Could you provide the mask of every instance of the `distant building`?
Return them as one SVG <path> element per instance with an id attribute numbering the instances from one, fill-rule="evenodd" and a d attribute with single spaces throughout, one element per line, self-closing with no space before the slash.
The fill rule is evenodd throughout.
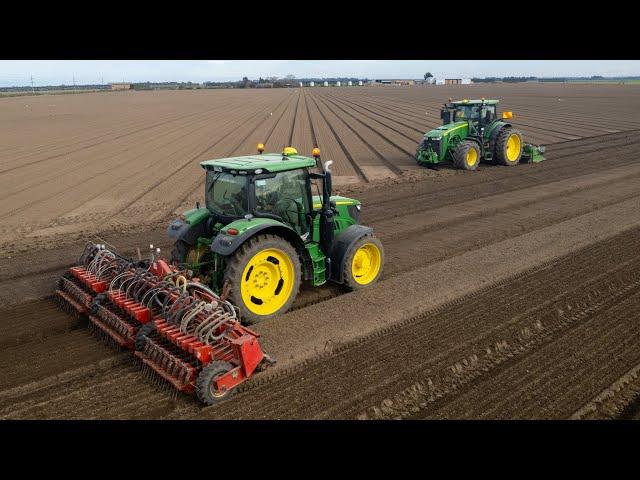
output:
<path id="1" fill-rule="evenodd" d="M 444 82 L 445 85 L 471 84 L 473 82 L 469 79 L 445 79 Z"/>
<path id="2" fill-rule="evenodd" d="M 111 86 L 111 90 L 130 90 L 131 88 L 131 84 L 129 83 L 112 83 Z"/>
<path id="3" fill-rule="evenodd" d="M 309 81 L 309 86 L 312 87 L 314 87 L 315 86 L 315 82 L 311 81 L 310 83 Z"/>
<path id="4" fill-rule="evenodd" d="M 328 87 L 329 85 L 328 81 L 324 81 L 323 85 L 325 86 L 323 87 Z"/>
<path id="5" fill-rule="evenodd" d="M 407 79 L 383 79 L 379 80 L 376 80 L 375 83 L 386 85 L 415 85 L 416 81 L 415 80 Z"/>
<path id="6" fill-rule="evenodd" d="M 336 84 L 336 86 L 340 87 L 341 86 L 341 82 L 339 81 L 337 81 Z"/>

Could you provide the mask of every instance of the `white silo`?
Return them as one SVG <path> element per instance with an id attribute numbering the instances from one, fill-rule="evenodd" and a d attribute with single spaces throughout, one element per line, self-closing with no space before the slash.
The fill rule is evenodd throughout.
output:
<path id="1" fill-rule="evenodd" d="M 337 81 L 336 84 L 337 87 L 340 87 L 341 86 L 341 82 L 339 81 Z"/>
<path id="2" fill-rule="evenodd" d="M 328 81 L 324 81 L 323 85 L 326 87 L 328 87 L 329 83 L 328 85 Z"/>
<path id="3" fill-rule="evenodd" d="M 353 85 L 352 81 L 348 81 L 347 84 L 347 86 L 352 86 Z"/>
<path id="4" fill-rule="evenodd" d="M 363 86 L 363 81 L 358 81 L 358 86 Z"/>
<path id="5" fill-rule="evenodd" d="M 310 83 L 309 81 L 309 86 L 312 87 L 316 86 L 315 85 L 315 84 L 312 80 Z"/>
<path id="6" fill-rule="evenodd" d="M 299 82 L 299 86 L 302 87 L 303 87 L 303 83 L 301 82 Z"/>

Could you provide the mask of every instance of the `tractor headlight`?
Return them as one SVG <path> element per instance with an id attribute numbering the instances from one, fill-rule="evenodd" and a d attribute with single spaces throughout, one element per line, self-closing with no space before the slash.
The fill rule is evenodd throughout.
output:
<path id="1" fill-rule="evenodd" d="M 361 210 L 361 206 L 362 205 L 358 204 L 356 205 L 355 205 L 357 210 L 359 211 Z"/>

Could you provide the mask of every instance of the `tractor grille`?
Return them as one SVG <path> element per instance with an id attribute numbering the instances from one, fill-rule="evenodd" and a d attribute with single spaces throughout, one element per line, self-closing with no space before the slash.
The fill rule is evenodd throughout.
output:
<path id="1" fill-rule="evenodd" d="M 441 141 L 433 138 L 427 138 L 425 143 L 428 150 L 429 148 L 433 151 L 440 155 L 440 145 Z"/>

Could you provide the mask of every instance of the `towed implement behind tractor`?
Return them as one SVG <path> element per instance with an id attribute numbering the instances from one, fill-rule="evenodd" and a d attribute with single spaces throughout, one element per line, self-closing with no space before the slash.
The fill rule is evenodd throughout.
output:
<path id="1" fill-rule="evenodd" d="M 506 121 L 513 117 L 512 112 L 503 112 L 501 120 L 497 118 L 496 110 L 499 100 L 465 100 L 452 102 L 450 98 L 441 110 L 443 125 L 426 133 L 416 152 L 416 160 L 420 165 L 433 166 L 442 162 L 451 161 L 456 169 L 475 170 L 481 161 L 511 166 L 524 161 L 534 163 L 543 161 L 544 147 L 524 143 L 520 131 L 514 128 L 512 124 Z"/>
<path id="2" fill-rule="evenodd" d="M 196 394 L 202 402 L 212 405 L 234 393 L 234 388 L 252 375 L 257 368 L 268 366 L 272 361 L 262 351 L 258 341 L 258 335 L 240 324 L 236 309 L 204 285 L 190 272 L 177 269 L 158 257 L 135 262 L 120 256 L 101 245 L 88 244 L 78 266 L 73 267 L 58 281 L 56 297 L 60 305 L 67 310 L 88 318 L 93 331 L 113 343 L 135 352 L 145 369 L 170 383 L 176 390 Z"/>
<path id="3" fill-rule="evenodd" d="M 264 147 L 259 145 L 259 155 L 205 161 L 201 163 L 206 172 L 205 193 L 206 207 L 189 210 L 169 225 L 168 234 L 174 241 L 171 262 L 163 260 L 158 249 L 146 260 L 132 261 L 100 245 L 88 244 L 78 264 L 57 281 L 56 297 L 63 308 L 88 319 L 93 330 L 113 344 L 134 351 L 146 370 L 157 375 L 179 391 L 194 393 L 204 403 L 213 404 L 228 397 L 236 387 L 257 371 L 274 363 L 260 348 L 258 334 L 243 326 L 286 312 L 293 302 L 303 281 L 316 287 L 330 281 L 341 284 L 352 290 L 370 286 L 381 276 L 384 259 L 383 247 L 370 228 L 359 224 L 360 204 L 357 200 L 332 195 L 330 162 L 323 166 L 318 148 L 314 149 L 313 158 L 301 156 L 289 146 L 280 154 L 262 154 Z M 322 195 L 311 195 L 316 180 L 321 183 Z M 320 172 L 310 170 L 319 166 Z"/>

